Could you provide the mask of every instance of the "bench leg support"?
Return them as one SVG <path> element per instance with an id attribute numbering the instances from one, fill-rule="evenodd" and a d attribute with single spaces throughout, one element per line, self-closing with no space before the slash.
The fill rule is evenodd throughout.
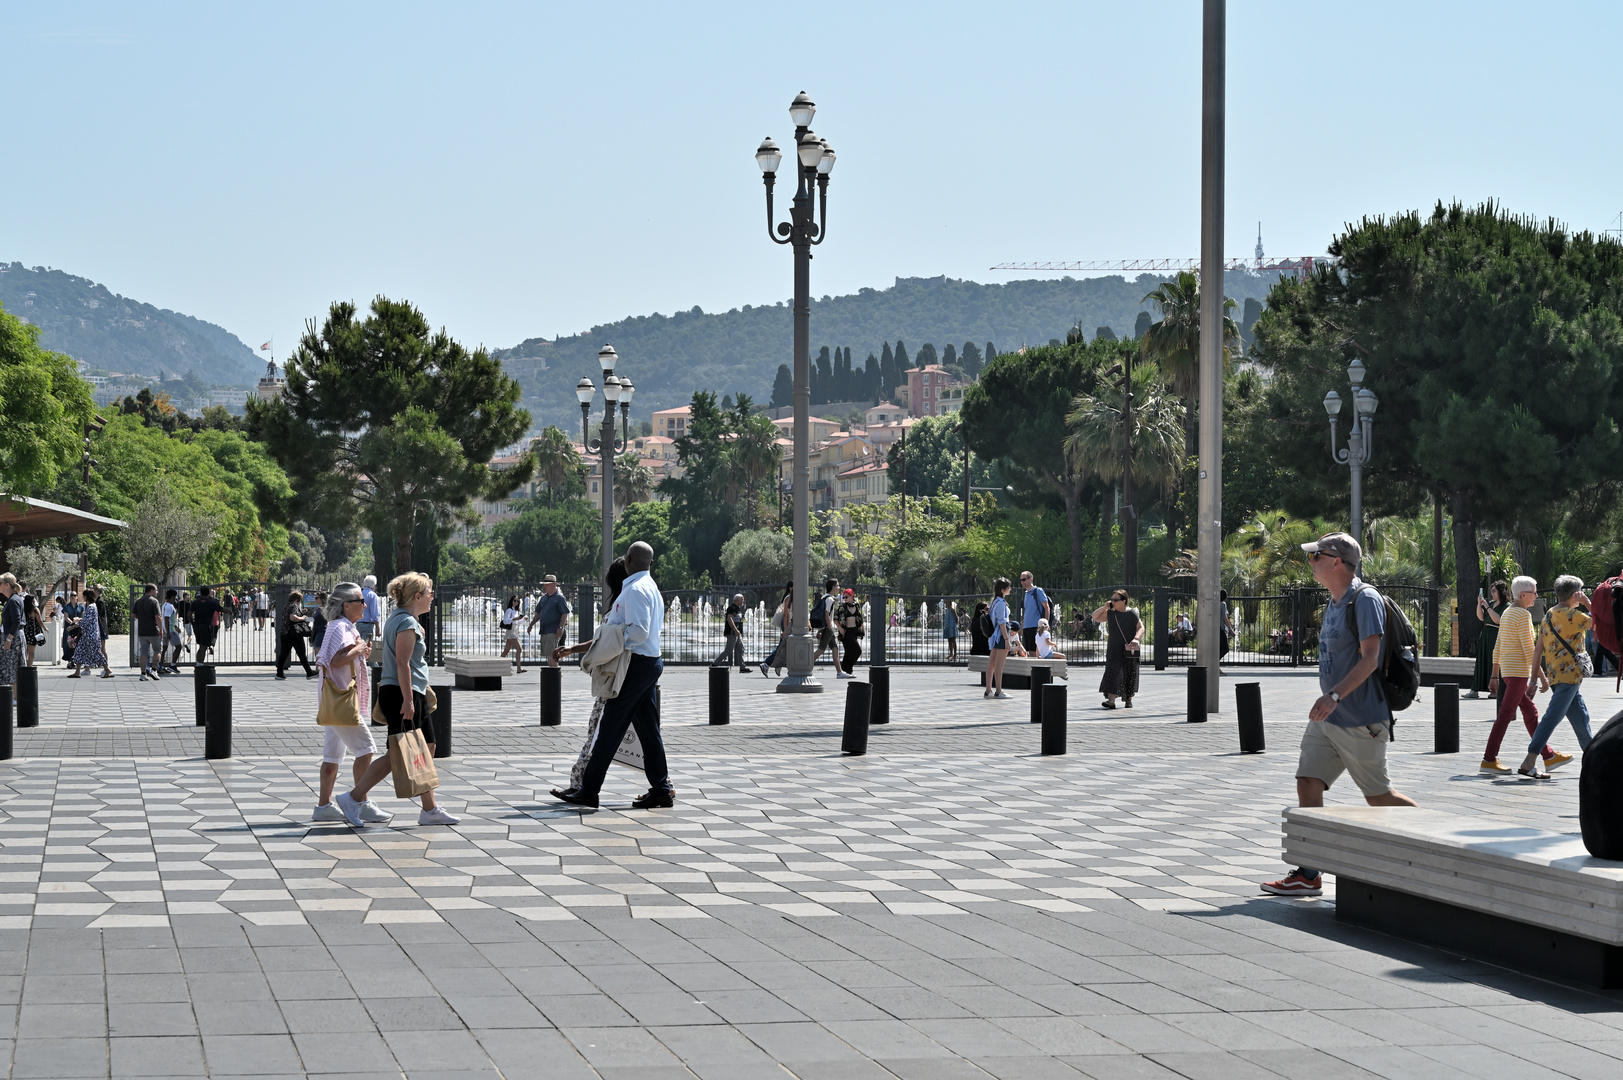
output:
<path id="1" fill-rule="evenodd" d="M 1484 959 L 1517 970 L 1550 976 L 1604 989 L 1623 989 L 1623 948 L 1506 918 L 1339 876 L 1336 891 L 1336 913 L 1338 920 L 1408 940 Z"/>

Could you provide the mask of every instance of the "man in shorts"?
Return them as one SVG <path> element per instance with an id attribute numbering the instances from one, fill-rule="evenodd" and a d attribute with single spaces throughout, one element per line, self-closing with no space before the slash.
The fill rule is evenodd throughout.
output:
<path id="1" fill-rule="evenodd" d="M 543 578 L 542 587 L 544 596 L 537 602 L 533 616 L 527 628 L 527 632 L 536 630 L 538 626 L 540 631 L 537 647 L 541 655 L 545 656 L 549 666 L 558 667 L 558 662 L 554 655 L 555 650 L 566 644 L 567 630 L 567 620 L 570 613 L 569 604 L 559 590 L 556 576 L 549 574 Z"/>
<path id="2" fill-rule="evenodd" d="M 817 598 L 811 625 L 816 631 L 817 643 L 812 660 L 813 666 L 826 650 L 830 655 L 831 659 L 838 667 L 839 659 L 839 639 L 834 624 L 834 610 L 840 601 L 839 582 L 836 578 L 831 577 L 825 580 L 825 594 Z"/>
<path id="3" fill-rule="evenodd" d="M 132 611 L 136 624 L 138 662 L 141 668 L 140 681 L 159 680 L 162 664 L 162 646 L 164 631 L 164 619 L 157 596 L 156 584 L 147 583 L 144 587 L 142 597 L 133 604 Z"/>
<path id="4" fill-rule="evenodd" d="M 1385 624 L 1384 600 L 1374 588 L 1363 584 L 1357 575 L 1362 553 L 1358 541 L 1346 533 L 1331 533 L 1301 547 L 1309 555 L 1314 579 L 1331 593 L 1319 638 L 1319 680 L 1322 693 L 1310 710 L 1296 774 L 1299 807 L 1322 807 L 1326 790 L 1346 771 L 1371 806 L 1416 806 L 1416 802 L 1391 788 L 1387 770 L 1387 745 L 1391 739 L 1391 715 L 1377 668 L 1381 658 Z M 1291 896 L 1321 896 L 1323 879 L 1317 869 L 1299 866 L 1281 880 L 1264 883 L 1261 888 L 1269 894 Z"/>

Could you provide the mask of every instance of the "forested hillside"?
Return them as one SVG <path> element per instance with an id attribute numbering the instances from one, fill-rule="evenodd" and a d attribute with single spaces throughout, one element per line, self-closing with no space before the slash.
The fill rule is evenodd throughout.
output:
<path id="1" fill-rule="evenodd" d="M 223 328 L 196 318 L 119 296 L 103 285 L 60 271 L 14 263 L 0 265 L 0 307 L 41 328 L 41 346 L 82 360 L 90 369 L 135 374 L 184 376 L 190 369 L 205 383 L 251 385 L 264 371 L 251 348 Z"/>
<path id="2" fill-rule="evenodd" d="M 556 423 L 573 432 L 581 422 L 573 388 L 583 374 L 599 381 L 595 353 L 607 341 L 621 356 L 620 372 L 631 376 L 636 386 L 635 413 L 686 404 L 695 389 L 747 394 L 763 404 L 770 400 L 778 366 L 791 360 L 791 313 L 788 301 L 709 315 L 696 307 L 688 311 L 632 317 L 556 341 L 531 339 L 496 353 L 525 389 L 524 403 L 539 424 Z M 813 300 L 811 319 L 812 355 L 822 346 L 851 349 L 853 366 L 862 368 L 870 351 L 878 358 L 885 344 L 902 341 L 913 358 L 927 342 L 940 354 L 947 344 L 994 343 L 1000 352 L 1061 337 L 1078 322 L 1091 340 L 1099 326 L 1109 326 L 1119 336 L 1131 336 L 1145 296 L 1166 278 L 1145 273 L 1130 281 L 1118 276 L 1084 279 L 1026 280 L 994 285 L 942 278 L 906 278 L 887 289 L 865 288 L 852 295 Z M 1243 306 L 1245 298 L 1263 299 L 1273 282 L 1249 273 L 1225 275 L 1226 291 Z"/>

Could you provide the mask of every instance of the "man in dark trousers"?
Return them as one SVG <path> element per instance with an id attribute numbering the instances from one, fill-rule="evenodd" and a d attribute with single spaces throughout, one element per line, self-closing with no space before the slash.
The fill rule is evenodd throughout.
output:
<path id="1" fill-rule="evenodd" d="M 160 678 L 162 650 L 163 618 L 155 584 L 148 583 L 144 587 L 143 596 L 133 604 L 132 613 L 135 619 L 138 642 L 137 654 L 142 671 L 140 681 L 155 680 Z"/>
<path id="2" fill-rule="evenodd" d="M 724 612 L 724 648 L 715 661 L 716 666 L 729 666 L 734 662 L 738 662 L 740 673 L 750 673 L 753 669 L 746 665 L 742 642 L 742 625 L 744 618 L 744 595 L 736 593 Z"/>
<path id="3" fill-rule="evenodd" d="M 195 631 L 197 652 L 196 661 L 200 663 L 204 662 L 205 657 L 213 652 L 223 610 L 221 603 L 213 596 L 211 587 L 205 586 L 199 590 L 199 598 L 191 603 L 192 623 Z"/>
<path id="4" fill-rule="evenodd" d="M 659 726 L 659 681 L 663 668 L 660 649 L 664 603 L 650 572 L 654 554 L 650 544 L 640 541 L 633 543 L 625 556 L 628 576 L 615 603 L 602 621 L 604 626 L 623 625 L 630 665 L 618 694 L 606 702 L 594 748 L 580 787 L 559 793 L 562 802 L 597 808 L 598 794 L 628 727 L 634 727 L 642 746 L 649 791 L 632 801 L 633 809 L 672 807 L 675 803 Z"/>
<path id="5" fill-rule="evenodd" d="M 833 611 L 843 648 L 843 654 L 837 678 L 853 678 L 855 665 L 861 654 L 860 640 L 864 632 L 861 606 L 853 589 L 846 588 L 840 603 Z"/>

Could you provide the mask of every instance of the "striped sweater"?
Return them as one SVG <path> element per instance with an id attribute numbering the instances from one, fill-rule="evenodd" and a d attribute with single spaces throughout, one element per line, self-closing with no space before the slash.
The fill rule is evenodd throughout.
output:
<path id="1" fill-rule="evenodd" d="M 1505 610 L 1501 617 L 1498 635 L 1492 659 L 1499 668 L 1502 677 L 1513 678 L 1527 678 L 1531 676 L 1535 654 L 1536 634 L 1529 609 L 1513 605 Z"/>

